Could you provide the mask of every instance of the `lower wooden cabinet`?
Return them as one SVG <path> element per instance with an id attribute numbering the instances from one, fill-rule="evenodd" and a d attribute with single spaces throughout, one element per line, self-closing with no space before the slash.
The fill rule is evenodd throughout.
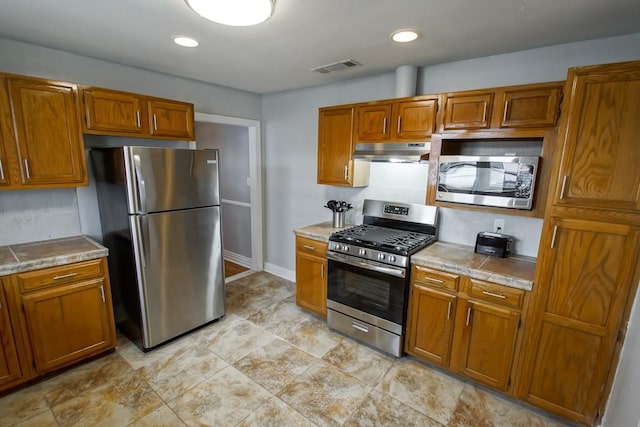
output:
<path id="1" fill-rule="evenodd" d="M 526 296 L 525 291 L 474 279 L 413 265 L 406 352 L 429 362 L 443 367 L 500 391 L 510 391 L 512 371 L 520 339 L 521 311 Z"/>
<path id="2" fill-rule="evenodd" d="M 40 373 L 47 372 L 113 346 L 113 320 L 110 315 L 104 279 L 97 279 L 30 293 L 23 296 L 23 303 L 36 369 Z"/>
<path id="3" fill-rule="evenodd" d="M 1 280 L 0 283 L 0 372 L 0 389 L 9 384 L 14 383 L 22 377 L 22 372 L 18 356 L 16 341 L 10 319 L 8 306 Z"/>
<path id="4" fill-rule="evenodd" d="M 418 283 L 412 283 L 411 294 L 411 303 L 409 324 L 406 349 L 408 353 L 443 367 L 448 367 L 450 357 L 453 334 L 454 318 L 456 310 L 457 295 L 432 288 Z"/>
<path id="5" fill-rule="evenodd" d="M 461 298 L 456 317 L 458 321 L 455 337 L 455 351 L 452 356 L 451 367 L 454 371 L 484 384 L 506 392 L 509 385 L 520 320 L 520 311 L 506 308 L 470 299 Z"/>
<path id="6" fill-rule="evenodd" d="M 598 411 L 606 392 L 608 378 L 615 367 L 612 361 L 622 345 L 626 327 L 623 317 L 626 305 L 634 299 L 629 297 L 638 280 L 633 271 L 637 268 L 640 245 L 640 229 L 622 224 L 571 218 L 551 217 L 545 227 L 541 244 L 541 268 L 538 273 L 540 283 L 545 284 L 533 293 L 532 314 L 525 334 L 524 347 L 529 350 L 522 356 L 523 373 L 518 384 L 517 396 L 525 401 L 574 421 L 591 424 L 599 417 Z"/>
<path id="7" fill-rule="evenodd" d="M 327 262 L 326 258 L 327 244 L 323 242 L 302 237 L 296 237 L 296 303 L 301 307 L 326 319 L 327 279 Z"/>
<path id="8" fill-rule="evenodd" d="M 33 378 L 114 348 L 116 344 L 115 328 L 106 259 L 104 258 L 15 274 L 4 279 L 4 292 L 0 294 L 3 309 L 0 309 L 0 336 L 2 340 L 2 353 L 0 357 L 0 390 L 12 387 Z"/>

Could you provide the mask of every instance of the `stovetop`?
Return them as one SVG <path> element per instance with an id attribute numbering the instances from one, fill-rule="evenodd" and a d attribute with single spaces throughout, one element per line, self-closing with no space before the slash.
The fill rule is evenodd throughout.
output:
<path id="1" fill-rule="evenodd" d="M 409 266 L 410 255 L 436 241 L 437 231 L 437 207 L 417 204 L 371 200 L 366 199 L 363 205 L 363 224 L 335 232 L 330 236 L 327 256 L 330 260 L 348 262 L 355 264 L 364 262 L 369 265 L 377 264 L 381 267 L 395 266 L 405 270 L 394 270 L 404 275 Z"/>
<path id="2" fill-rule="evenodd" d="M 369 248 L 394 254 L 407 256 L 435 241 L 436 237 L 432 235 L 372 225 L 363 224 L 333 233 L 329 240 L 331 241 L 355 245 L 359 247 Z"/>

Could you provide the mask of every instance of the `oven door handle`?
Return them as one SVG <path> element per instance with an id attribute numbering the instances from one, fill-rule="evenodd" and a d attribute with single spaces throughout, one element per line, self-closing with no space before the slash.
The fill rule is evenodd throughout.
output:
<path id="1" fill-rule="evenodd" d="M 363 261 L 358 258 L 356 258 L 344 255 L 327 252 L 327 259 L 343 263 L 368 270 L 391 275 L 402 278 L 406 278 L 406 270 L 398 268 L 384 266 L 377 264 L 373 264 Z"/>

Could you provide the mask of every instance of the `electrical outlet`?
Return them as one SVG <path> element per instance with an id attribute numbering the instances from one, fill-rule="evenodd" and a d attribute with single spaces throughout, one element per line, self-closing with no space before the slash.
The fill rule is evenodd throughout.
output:
<path id="1" fill-rule="evenodd" d="M 493 228 L 495 233 L 504 233 L 505 231 L 505 220 L 503 219 L 494 219 L 494 226 Z"/>

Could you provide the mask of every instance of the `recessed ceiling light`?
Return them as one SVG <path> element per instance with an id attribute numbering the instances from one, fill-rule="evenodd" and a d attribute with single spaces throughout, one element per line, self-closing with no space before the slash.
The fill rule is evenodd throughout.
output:
<path id="1" fill-rule="evenodd" d="M 398 30 L 392 33 L 390 36 L 394 41 L 403 43 L 413 41 L 417 39 L 419 35 L 417 31 L 408 29 L 404 29 L 402 30 Z"/>
<path id="2" fill-rule="evenodd" d="M 184 0 L 190 8 L 203 17 L 212 21 L 226 25 L 235 26 L 249 26 L 258 24 L 270 18 L 273 13 L 275 6 L 275 0 Z"/>
<path id="3" fill-rule="evenodd" d="M 174 37 L 173 41 L 177 44 L 184 47 L 196 47 L 200 44 L 199 43 L 198 41 L 192 38 L 183 36 L 178 36 Z"/>

